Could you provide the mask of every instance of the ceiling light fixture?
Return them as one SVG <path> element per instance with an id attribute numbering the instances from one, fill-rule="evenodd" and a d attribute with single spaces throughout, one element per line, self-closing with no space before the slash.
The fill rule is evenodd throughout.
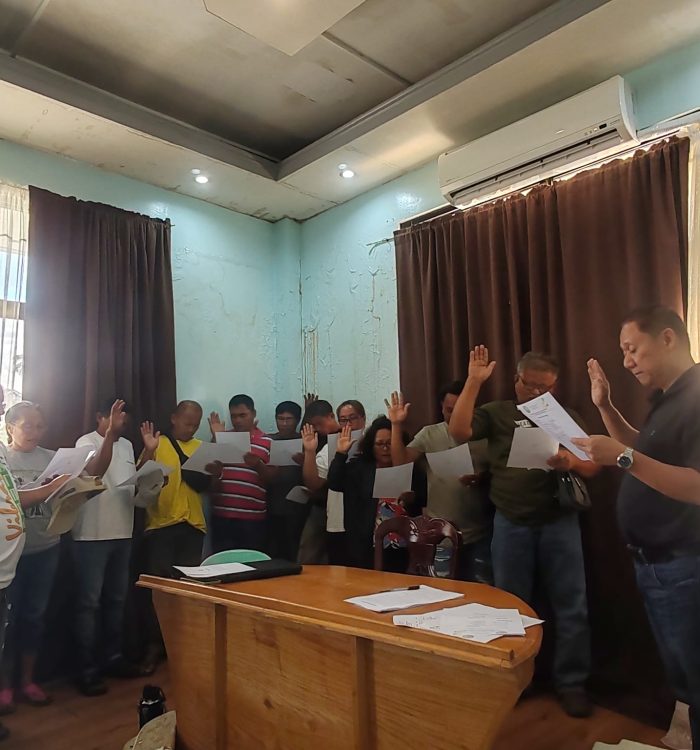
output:
<path id="1" fill-rule="evenodd" d="M 209 179 L 208 177 L 202 174 L 199 174 L 195 176 L 195 181 L 200 184 L 204 184 L 208 183 Z"/>
<path id="2" fill-rule="evenodd" d="M 348 168 L 348 165 L 344 163 L 342 163 L 338 165 L 338 169 L 341 171 L 342 171 Z"/>
<path id="3" fill-rule="evenodd" d="M 200 171 L 202 170 L 195 168 L 191 170 L 191 173 L 194 175 L 198 175 L 202 172 Z"/>
<path id="4" fill-rule="evenodd" d="M 355 173 L 352 169 L 346 168 L 340 172 L 341 177 L 345 178 L 346 179 L 350 179 L 354 177 Z"/>

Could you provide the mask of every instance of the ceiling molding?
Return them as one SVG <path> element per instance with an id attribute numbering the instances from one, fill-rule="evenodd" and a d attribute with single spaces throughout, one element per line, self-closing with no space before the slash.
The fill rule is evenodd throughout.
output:
<path id="1" fill-rule="evenodd" d="M 280 162 L 278 179 L 284 179 L 332 152 L 347 145 L 364 135 L 498 63 L 587 14 L 607 4 L 611 0 L 559 0 L 554 4 L 431 75 L 420 81 L 285 159 Z"/>
<path id="2" fill-rule="evenodd" d="M 0 78 L 12 84 L 168 142 L 258 175 L 276 180 L 278 176 L 278 162 L 271 158 L 172 118 L 139 105 L 35 63 L 0 51 Z"/>

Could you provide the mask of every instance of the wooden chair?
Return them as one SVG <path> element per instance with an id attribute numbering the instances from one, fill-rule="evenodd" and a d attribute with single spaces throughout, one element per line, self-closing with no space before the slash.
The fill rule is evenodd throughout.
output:
<path id="1" fill-rule="evenodd" d="M 440 518 L 397 516 L 382 522 L 374 532 L 374 569 L 383 570 L 383 540 L 390 533 L 395 533 L 407 542 L 409 560 L 406 572 L 408 574 L 437 577 L 435 569 L 435 558 L 437 545 L 445 539 L 450 539 L 453 549 L 450 561 L 449 578 L 455 579 L 457 575 L 462 536 L 460 531 L 450 522 Z"/>

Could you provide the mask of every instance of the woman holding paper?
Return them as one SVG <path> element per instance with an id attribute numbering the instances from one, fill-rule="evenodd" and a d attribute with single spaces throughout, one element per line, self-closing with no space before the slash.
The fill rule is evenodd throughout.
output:
<path id="1" fill-rule="evenodd" d="M 336 454 L 329 468 L 328 477 L 328 488 L 344 493 L 344 520 L 347 536 L 348 564 L 354 567 L 373 568 L 373 532 L 382 521 L 398 515 L 420 515 L 426 501 L 424 477 L 413 471 L 412 491 L 405 492 L 396 498 L 374 496 L 375 481 L 378 469 L 393 467 L 391 455 L 391 424 L 387 418 L 382 416 L 374 420 L 360 441 L 358 456 L 348 461 L 348 454 L 354 442 L 350 425 L 344 426 L 337 443 Z M 389 534 L 384 541 L 384 569 L 399 572 L 405 572 L 408 559 L 404 541 Z"/>
<path id="2" fill-rule="evenodd" d="M 41 642 L 45 615 L 59 559 L 59 536 L 52 535 L 47 529 L 51 516 L 50 506 L 42 501 L 49 493 L 45 486 L 36 490 L 21 491 L 23 485 L 36 481 L 52 460 L 55 452 L 39 446 L 47 428 L 40 407 L 26 400 L 10 407 L 5 418 L 10 447 L 7 453 L 7 463 L 20 491 L 20 500 L 25 511 L 26 542 L 17 567 L 14 581 L 8 590 L 8 599 L 11 609 L 11 617 L 1 671 L 0 714 L 7 714 L 15 709 L 15 683 L 18 697 L 31 705 L 42 706 L 50 703 L 50 697 L 34 681 L 34 669 Z"/>

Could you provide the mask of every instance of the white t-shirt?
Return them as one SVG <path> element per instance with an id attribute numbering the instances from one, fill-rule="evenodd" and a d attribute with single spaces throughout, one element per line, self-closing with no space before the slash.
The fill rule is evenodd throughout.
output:
<path id="1" fill-rule="evenodd" d="M 344 532 L 344 498 L 343 493 L 332 490 L 328 490 L 326 514 L 327 512 L 327 517 L 326 526 L 327 532 L 334 533 Z M 326 479 L 328 475 L 329 465 L 329 451 L 327 443 L 316 455 L 316 462 L 318 475 L 322 479 Z"/>
<path id="2" fill-rule="evenodd" d="M 29 452 L 22 452 L 9 447 L 6 454 L 8 465 L 19 490 L 25 485 L 36 480 L 48 466 L 55 454 L 53 450 L 37 447 Z M 47 527 L 51 519 L 51 506 L 47 503 L 43 502 L 25 509 L 26 544 L 24 550 L 25 555 L 42 551 L 59 544 L 60 536 L 48 532 Z"/>
<path id="3" fill-rule="evenodd" d="M 6 449 L 4 445 L 0 444 L 0 590 L 7 588 L 13 581 L 17 565 L 24 547 L 26 538 L 24 517 L 15 482 L 8 468 Z"/>
<path id="4" fill-rule="evenodd" d="M 86 502 L 81 508 L 72 530 L 73 539 L 77 541 L 95 541 L 132 538 L 133 529 L 134 507 L 134 486 L 117 487 L 121 483 L 135 474 L 135 460 L 133 446 L 126 438 L 121 437 L 114 443 L 112 461 L 102 480 L 109 489 Z M 99 452 L 105 439 L 95 431 L 79 438 L 75 447 L 89 447 Z"/>

